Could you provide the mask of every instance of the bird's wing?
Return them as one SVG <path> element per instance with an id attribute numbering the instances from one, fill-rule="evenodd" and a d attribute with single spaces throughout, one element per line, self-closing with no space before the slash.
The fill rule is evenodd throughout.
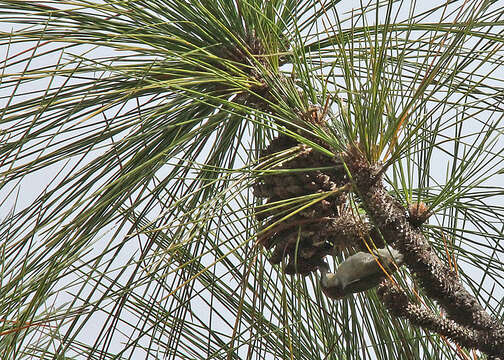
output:
<path id="1" fill-rule="evenodd" d="M 352 293 L 356 293 L 365 291 L 371 289 L 375 287 L 384 279 L 385 275 L 383 272 L 378 272 L 364 278 L 359 279 L 355 279 L 354 281 L 348 283 L 343 289 L 344 294 L 347 295 Z"/>
<path id="2" fill-rule="evenodd" d="M 360 252 L 354 255 L 341 264 L 336 273 L 341 280 L 342 284 L 342 287 L 347 294 L 366 290 L 370 288 L 369 284 L 378 284 L 385 275 L 379 264 L 377 263 L 377 259 L 373 254 Z M 383 262 L 382 260 L 382 266 L 386 266 Z"/>

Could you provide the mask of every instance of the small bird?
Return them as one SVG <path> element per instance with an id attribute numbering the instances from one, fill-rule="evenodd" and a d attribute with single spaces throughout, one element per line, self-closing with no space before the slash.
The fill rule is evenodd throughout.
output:
<path id="1" fill-rule="evenodd" d="M 376 250 L 373 254 L 364 252 L 359 252 L 347 258 L 337 269 L 335 273 L 329 273 L 329 265 L 324 261 L 319 267 L 321 274 L 320 284 L 325 295 L 333 299 L 340 299 L 350 294 L 364 291 L 372 288 L 376 286 L 384 279 L 386 275 L 382 268 L 385 268 L 390 275 L 405 262 L 403 255 L 393 248 L 389 246 L 384 248 Z M 378 263 L 379 261 L 382 267 Z"/>

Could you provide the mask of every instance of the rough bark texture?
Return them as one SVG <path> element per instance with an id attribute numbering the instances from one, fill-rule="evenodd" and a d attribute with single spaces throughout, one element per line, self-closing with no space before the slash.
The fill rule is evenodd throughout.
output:
<path id="1" fill-rule="evenodd" d="M 382 168 L 378 165 L 370 165 L 356 148 L 346 153 L 345 160 L 349 168 L 356 191 L 368 215 L 385 239 L 404 255 L 405 262 L 409 269 L 416 277 L 428 296 L 438 302 L 445 311 L 448 318 L 441 324 L 434 323 L 430 317 L 416 309 L 403 304 L 401 314 L 405 314 L 406 309 L 417 311 L 417 321 L 436 331 L 441 330 L 461 339 L 467 339 L 465 346 L 479 348 L 480 344 L 484 344 L 484 350 L 480 349 L 490 355 L 501 356 L 504 352 L 504 327 L 487 313 L 474 297 L 463 286 L 456 273 L 450 270 L 436 255 L 418 227 L 410 223 L 408 217 L 406 209 L 384 189 L 381 176 Z M 404 298 L 395 296 L 394 301 L 404 302 Z M 473 342 L 468 339 L 478 339 Z M 392 306 L 389 310 L 394 311 Z M 484 338 L 484 342 L 479 341 Z"/>
<path id="2" fill-rule="evenodd" d="M 433 331 L 450 339 L 467 348 L 474 348 L 490 355 L 492 359 L 499 359 L 504 352 L 504 332 L 501 330 L 477 330 L 471 327 L 461 325 L 454 321 L 437 315 L 415 303 L 409 300 L 405 293 L 389 281 L 385 281 L 380 286 L 378 290 L 379 295 L 391 313 L 398 317 L 406 318 L 414 325 L 421 327 L 426 330 Z"/>

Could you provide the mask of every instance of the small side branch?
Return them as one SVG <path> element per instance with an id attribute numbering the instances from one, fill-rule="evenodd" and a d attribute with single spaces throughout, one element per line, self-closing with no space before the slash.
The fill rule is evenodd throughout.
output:
<path id="1" fill-rule="evenodd" d="M 469 347 L 481 346 L 480 342 L 482 338 L 486 339 L 483 343 L 487 353 L 493 355 L 504 355 L 504 328 L 501 323 L 491 317 L 478 302 L 476 298 L 465 289 L 456 273 L 452 271 L 440 260 L 419 228 L 409 222 L 406 209 L 384 189 L 382 178 L 382 167 L 378 164 L 369 164 L 366 160 L 355 148 L 345 154 L 345 160 L 352 178 L 354 190 L 360 198 L 369 217 L 388 243 L 404 254 L 404 260 L 409 269 L 418 279 L 427 296 L 435 300 L 445 311 L 448 317 L 441 323 L 435 323 L 431 315 L 424 313 L 406 303 L 401 308 L 401 317 L 406 315 L 406 309 L 417 311 L 423 320 L 416 319 L 416 323 L 433 330 L 443 330 L 455 338 L 462 340 Z M 393 292 L 395 300 L 406 301 Z"/>
<path id="2" fill-rule="evenodd" d="M 504 332 L 500 331 L 478 330 L 465 326 L 463 326 L 452 320 L 440 316 L 410 301 L 406 294 L 389 281 L 387 280 L 380 284 L 378 290 L 378 294 L 390 312 L 395 316 L 408 319 L 412 324 L 424 328 L 422 329 L 433 331 L 450 339 L 467 348 L 475 348 L 489 355 L 494 359 L 499 359 L 504 352 Z"/>

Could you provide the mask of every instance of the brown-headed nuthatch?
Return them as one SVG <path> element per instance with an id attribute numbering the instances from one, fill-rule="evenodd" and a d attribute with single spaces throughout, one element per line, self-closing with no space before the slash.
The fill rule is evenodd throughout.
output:
<path id="1" fill-rule="evenodd" d="M 344 297 L 349 294 L 360 292 L 370 289 L 378 285 L 386 276 L 384 269 L 390 274 L 394 272 L 403 264 L 404 260 L 403 255 L 393 248 L 389 246 L 371 253 L 359 252 L 349 257 L 343 261 L 337 269 L 335 273 L 328 273 L 329 267 L 325 261 L 319 268 L 321 275 L 320 284 L 324 294 L 333 299 L 339 299 Z"/>

